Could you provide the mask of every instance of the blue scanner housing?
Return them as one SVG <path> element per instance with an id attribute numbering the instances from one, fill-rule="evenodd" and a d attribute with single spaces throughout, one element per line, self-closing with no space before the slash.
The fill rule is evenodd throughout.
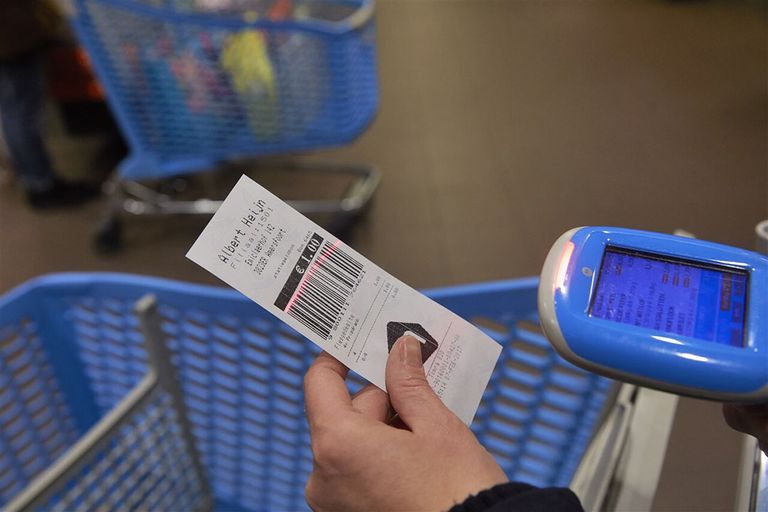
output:
<path id="1" fill-rule="evenodd" d="M 768 402 L 768 258 L 750 251 L 689 238 L 613 227 L 584 227 L 571 230 L 558 239 L 545 261 L 539 292 L 539 313 L 545 333 L 557 351 L 568 360 L 591 371 L 626 381 L 680 394 L 724 401 L 747 402 Z"/>

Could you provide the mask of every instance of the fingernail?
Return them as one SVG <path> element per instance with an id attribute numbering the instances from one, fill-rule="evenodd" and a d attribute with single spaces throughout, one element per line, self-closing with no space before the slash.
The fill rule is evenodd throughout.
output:
<path id="1" fill-rule="evenodd" d="M 421 343 L 416 338 L 406 335 L 401 343 L 401 362 L 407 366 L 418 367 L 422 367 L 423 363 L 422 364 Z"/>

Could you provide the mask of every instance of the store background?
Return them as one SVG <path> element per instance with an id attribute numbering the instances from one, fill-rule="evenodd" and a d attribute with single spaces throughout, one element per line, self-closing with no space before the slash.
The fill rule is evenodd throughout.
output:
<path id="1" fill-rule="evenodd" d="M 346 241 L 385 269 L 417 288 L 536 275 L 551 243 L 563 231 L 577 225 L 608 224 L 668 232 L 681 227 L 702 238 L 751 248 L 755 223 L 768 216 L 768 37 L 765 2 L 699 1 L 676 2 L 640 1 L 378 0 L 377 13 L 381 109 L 371 128 L 352 146 L 307 157 L 342 162 L 370 162 L 379 166 L 384 176 L 369 214 L 346 235 Z M 124 250 L 110 257 L 99 256 L 91 250 L 91 236 L 102 205 L 94 203 L 80 209 L 41 213 L 31 211 L 10 182 L 0 186 L 0 293 L 43 273 L 76 270 L 132 272 L 213 284 L 215 279 L 182 257 L 206 221 L 186 218 L 134 219 L 127 225 Z M 717 404 L 681 398 L 653 510 L 730 510 L 734 506 L 740 438 L 723 424 Z M 66 131 L 57 111 L 52 108 L 50 146 L 59 169 L 71 177 L 87 177 L 108 164 L 112 145 L 103 135 L 74 136 Z M 294 186 L 271 177 L 278 191 Z"/>

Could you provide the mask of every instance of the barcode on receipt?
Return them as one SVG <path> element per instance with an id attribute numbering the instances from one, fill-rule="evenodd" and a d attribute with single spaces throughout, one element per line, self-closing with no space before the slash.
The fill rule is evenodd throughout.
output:
<path id="1" fill-rule="evenodd" d="M 343 308 L 363 272 L 363 265 L 340 248 L 337 243 L 329 243 L 315 232 L 309 241 L 275 303 L 281 309 L 326 341 L 329 337 L 331 332 L 342 313 Z"/>

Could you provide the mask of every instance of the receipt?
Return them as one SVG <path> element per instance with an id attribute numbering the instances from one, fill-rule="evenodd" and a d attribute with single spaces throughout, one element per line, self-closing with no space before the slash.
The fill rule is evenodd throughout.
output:
<path id="1" fill-rule="evenodd" d="M 385 367 L 388 354 L 397 339 L 406 333 L 419 339 L 428 382 L 450 410 L 466 423 L 471 423 L 502 347 L 470 323 L 395 278 L 289 206 L 248 177 L 243 175 L 188 252 L 187 257 L 254 301 L 372 383 L 385 391 Z"/>

